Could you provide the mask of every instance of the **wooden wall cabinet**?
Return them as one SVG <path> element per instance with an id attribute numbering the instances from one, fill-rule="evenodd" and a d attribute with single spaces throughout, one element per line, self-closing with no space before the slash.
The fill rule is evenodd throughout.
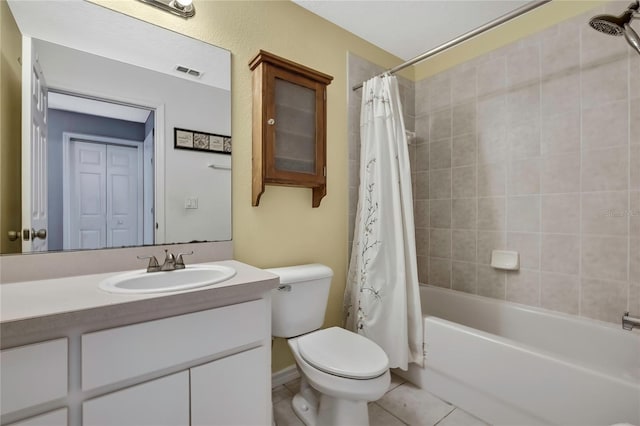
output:
<path id="1" fill-rule="evenodd" d="M 326 89 L 334 77 L 332 77 L 262 50 L 250 61 L 249 66 L 253 73 L 253 158 L 252 205 L 257 206 L 266 184 L 313 188 L 313 207 L 318 207 L 322 198 L 326 195 Z"/>

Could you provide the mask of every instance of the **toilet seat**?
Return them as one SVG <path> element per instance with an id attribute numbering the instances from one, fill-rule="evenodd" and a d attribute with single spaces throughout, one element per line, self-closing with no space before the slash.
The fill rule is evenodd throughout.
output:
<path id="1" fill-rule="evenodd" d="M 346 378 L 359 379 L 369 379 L 377 377 L 385 373 L 388 369 L 388 358 L 385 352 L 374 342 L 362 336 L 338 327 L 330 328 L 316 331 L 298 338 L 297 342 L 300 355 L 305 361 L 314 367 L 326 373 Z"/>

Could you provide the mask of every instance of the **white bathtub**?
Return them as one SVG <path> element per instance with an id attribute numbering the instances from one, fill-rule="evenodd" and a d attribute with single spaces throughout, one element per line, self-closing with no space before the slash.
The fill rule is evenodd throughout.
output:
<path id="1" fill-rule="evenodd" d="M 564 425 L 607 425 L 626 422 L 640 426 L 640 333 L 623 330 L 617 326 L 590 320 L 430 286 L 420 286 L 425 329 L 425 368 L 412 364 L 407 372 L 395 371 L 399 375 L 461 408 L 495 425 L 559 424 Z"/>

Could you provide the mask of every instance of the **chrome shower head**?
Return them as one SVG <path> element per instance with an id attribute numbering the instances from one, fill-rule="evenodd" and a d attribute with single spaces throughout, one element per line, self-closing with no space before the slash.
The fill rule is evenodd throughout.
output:
<path id="1" fill-rule="evenodd" d="M 621 16 L 605 15 L 599 15 L 595 16 L 589 21 L 589 25 L 594 29 L 605 34 L 615 36 L 621 36 L 624 34 L 625 30 L 624 26 L 628 24 L 633 18 L 633 11 L 627 10 Z"/>
<path id="2" fill-rule="evenodd" d="M 628 43 L 640 54 L 640 38 L 634 29 L 630 25 L 631 20 L 639 18 L 638 13 L 640 6 L 640 1 L 637 0 L 630 4 L 625 12 L 619 16 L 607 15 L 599 15 L 595 16 L 589 21 L 589 25 L 596 30 L 605 34 L 615 36 L 620 36 L 624 35 Z"/>

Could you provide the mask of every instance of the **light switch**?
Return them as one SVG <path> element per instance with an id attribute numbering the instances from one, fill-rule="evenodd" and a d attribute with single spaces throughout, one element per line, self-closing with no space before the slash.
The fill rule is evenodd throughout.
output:
<path id="1" fill-rule="evenodd" d="M 197 209 L 198 207 L 198 198 L 186 198 L 185 201 L 185 209 Z"/>

